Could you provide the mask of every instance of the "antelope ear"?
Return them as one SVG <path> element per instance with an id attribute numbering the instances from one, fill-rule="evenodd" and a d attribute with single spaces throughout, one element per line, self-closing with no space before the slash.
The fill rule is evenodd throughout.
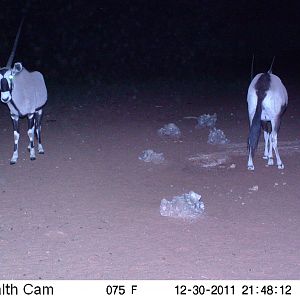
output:
<path id="1" fill-rule="evenodd" d="M 22 63 L 18 62 L 16 63 L 15 63 L 13 68 L 12 70 L 12 74 L 14 75 L 22 71 L 23 68 Z"/>

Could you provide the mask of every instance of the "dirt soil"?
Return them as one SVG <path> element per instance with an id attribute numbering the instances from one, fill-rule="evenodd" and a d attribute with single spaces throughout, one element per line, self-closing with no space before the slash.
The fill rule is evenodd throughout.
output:
<path id="1" fill-rule="evenodd" d="M 217 81 L 213 84 L 166 82 L 157 83 L 104 85 L 99 83 L 85 90 L 73 86 L 49 84 L 49 99 L 43 119 L 43 143 L 45 155 L 37 155 L 36 161 L 30 161 L 27 149 L 27 121 L 22 119 L 19 158 L 16 165 L 8 165 L 13 149 L 13 132 L 8 110 L 2 103 L 0 113 L 0 279 L 249 279 L 300 279 L 300 190 L 299 89 L 288 81 L 286 85 L 290 96 L 288 110 L 284 116 L 279 137 L 279 149 L 285 168 L 266 167 L 263 158 L 262 139 L 254 161 L 255 171 L 247 171 L 247 148 L 248 120 L 246 104 L 247 83 L 223 84 Z M 206 213 L 194 221 L 160 216 L 160 201 L 191 191 L 201 194 Z M 222 129 L 231 143 L 224 146 L 207 144 L 208 129 L 195 129 L 196 120 L 183 117 L 217 113 L 217 128 Z M 156 131 L 169 122 L 175 123 L 183 133 L 180 139 L 161 138 Z M 147 149 L 162 152 L 166 160 L 161 164 L 148 163 L 137 159 Z"/>

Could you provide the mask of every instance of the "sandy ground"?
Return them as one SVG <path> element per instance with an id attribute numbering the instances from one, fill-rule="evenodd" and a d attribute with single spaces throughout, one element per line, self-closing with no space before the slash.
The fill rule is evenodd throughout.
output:
<path id="1" fill-rule="evenodd" d="M 168 83 L 163 81 L 158 84 L 130 85 L 123 84 L 107 86 L 101 85 L 83 90 L 66 85 L 49 85 L 49 102 L 45 109 L 43 124 L 43 142 L 46 155 L 37 155 L 36 161 L 30 161 L 27 149 L 26 120 L 22 120 L 19 159 L 17 165 L 9 166 L 13 145 L 12 128 L 7 108 L 2 104 L 0 112 L 0 279 L 231 279 L 300 279 L 300 206 L 299 177 L 300 173 L 299 106 L 298 98 L 300 91 L 291 83 L 287 83 L 290 99 L 289 107 L 284 117 L 279 137 L 279 149 L 286 168 L 280 171 L 275 167 L 265 167 L 261 149 L 256 153 L 254 173 L 247 170 L 246 140 L 248 131 L 248 121 L 245 98 L 247 83 L 232 84 Z M 193 222 L 161 216 L 159 210 L 161 199 L 179 195 L 192 190 L 201 195 L 205 206 L 205 214 Z M 198 116 L 205 113 L 218 113 L 217 127 L 223 130 L 231 142 L 228 146 L 207 145 L 208 129 L 195 129 L 196 120 L 183 118 L 187 116 Z M 171 121 L 182 130 L 182 137 L 177 140 L 160 138 L 156 131 Z M 165 153 L 166 163 L 157 165 L 137 159 L 146 148 Z M 203 167 L 200 159 L 204 154 L 212 163 L 212 167 Z"/>

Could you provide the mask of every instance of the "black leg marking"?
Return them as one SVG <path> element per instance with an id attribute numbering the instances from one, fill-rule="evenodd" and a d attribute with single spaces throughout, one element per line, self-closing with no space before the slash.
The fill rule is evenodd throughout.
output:
<path id="1" fill-rule="evenodd" d="M 35 160 L 34 145 L 34 114 L 29 114 L 28 117 L 28 134 L 30 142 L 29 146 L 30 154 L 30 158 L 31 160 Z"/>
<path id="2" fill-rule="evenodd" d="M 43 113 L 41 108 L 40 110 L 36 111 L 34 115 L 35 121 L 35 126 L 36 134 L 38 142 L 38 153 L 40 154 L 44 154 L 44 152 L 43 148 L 41 144 L 41 125 Z"/>
<path id="3" fill-rule="evenodd" d="M 30 116 L 28 116 L 28 130 L 34 130 L 34 119 L 32 115 L 30 119 Z M 34 139 L 30 140 L 30 148 L 33 148 L 34 146 L 34 140 L 32 140 Z"/>

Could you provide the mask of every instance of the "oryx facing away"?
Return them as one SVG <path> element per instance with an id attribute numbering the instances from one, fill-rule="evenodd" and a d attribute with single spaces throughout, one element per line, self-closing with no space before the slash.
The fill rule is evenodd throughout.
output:
<path id="1" fill-rule="evenodd" d="M 40 72 L 29 72 L 19 62 L 12 65 L 23 21 L 23 19 L 18 30 L 11 54 L 5 67 L 0 69 L 0 79 L 1 101 L 7 104 L 9 108 L 13 124 L 14 138 L 14 148 L 13 155 L 10 161 L 11 164 L 16 164 L 18 157 L 19 125 L 19 118 L 22 117 L 27 116 L 28 120 L 28 136 L 30 141 L 28 148 L 30 152 L 30 159 L 35 160 L 34 137 L 36 131 L 38 146 L 38 153 L 43 154 L 44 150 L 41 141 L 41 131 L 42 109 L 47 100 L 47 91 L 43 76 Z"/>
<path id="2" fill-rule="evenodd" d="M 247 97 L 250 126 L 250 131 L 248 141 L 249 156 L 248 161 L 248 170 L 254 170 L 253 158 L 255 150 L 257 147 L 260 135 L 261 126 L 264 132 L 264 142 L 265 140 L 264 154 L 263 158 L 267 160 L 267 165 L 269 166 L 274 164 L 273 157 L 273 148 L 275 153 L 278 169 L 283 169 L 284 165 L 281 160 L 277 146 L 277 136 L 279 129 L 282 116 L 286 109 L 288 102 L 288 95 L 285 87 L 279 77 L 273 74 L 271 70 L 272 66 L 268 72 L 257 74 L 253 79 L 250 84 Z"/>

